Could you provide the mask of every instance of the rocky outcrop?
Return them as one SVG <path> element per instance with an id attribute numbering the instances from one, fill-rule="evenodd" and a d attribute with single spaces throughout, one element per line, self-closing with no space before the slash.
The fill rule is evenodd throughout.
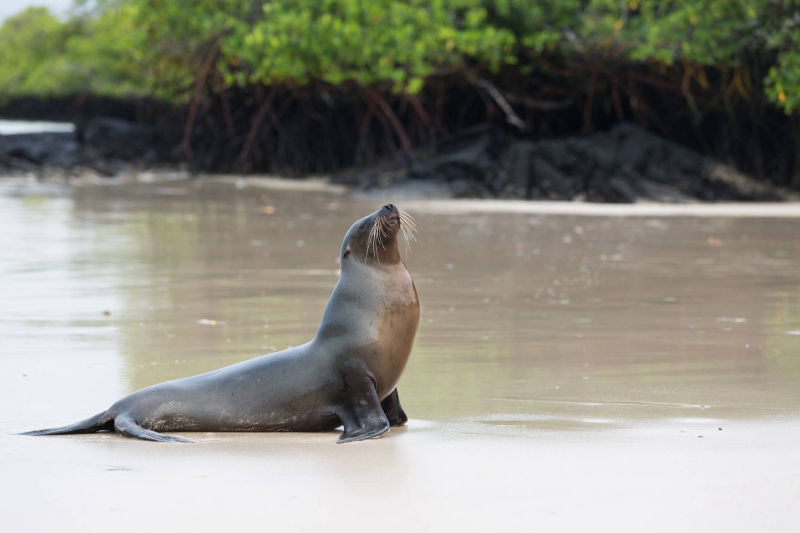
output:
<path id="1" fill-rule="evenodd" d="M 170 153 L 162 147 L 170 145 L 163 142 L 157 129 L 113 118 L 97 117 L 76 125 L 75 133 L 43 133 L 0 135 L 0 170 L 4 173 L 39 173 L 53 171 L 69 174 L 74 172 L 89 171 L 104 176 L 110 176 L 133 167 L 146 167 L 169 161 Z"/>
<path id="2" fill-rule="evenodd" d="M 667 202 L 741 200 L 782 200 L 785 194 L 771 186 L 755 181 L 732 167 L 659 137 L 631 124 L 620 124 L 609 131 L 588 136 L 534 141 L 522 140 L 513 142 L 498 151 L 486 134 L 462 148 L 412 165 L 406 175 L 408 179 L 434 181 L 447 188 L 453 196 L 620 202 L 632 202 L 644 200 Z"/>
<path id="3" fill-rule="evenodd" d="M 411 164 L 391 165 L 382 169 L 359 169 L 336 175 L 335 180 L 359 188 L 403 187 L 418 191 L 435 191 L 436 196 L 566 200 L 609 202 L 658 201 L 663 202 L 759 200 L 766 201 L 788 199 L 788 194 L 768 184 L 756 181 L 727 165 L 630 124 L 619 124 L 607 132 L 556 139 L 507 141 L 487 126 L 475 128 L 439 146 L 436 155 L 416 158 Z M 38 175 L 52 171 L 68 176 L 88 171 L 99 176 L 112 176 L 130 169 L 174 166 L 173 149 L 176 145 L 175 134 L 168 138 L 162 130 L 112 118 L 97 117 L 77 125 L 75 133 L 53 133 L 0 135 L 0 174 L 31 173 Z"/>

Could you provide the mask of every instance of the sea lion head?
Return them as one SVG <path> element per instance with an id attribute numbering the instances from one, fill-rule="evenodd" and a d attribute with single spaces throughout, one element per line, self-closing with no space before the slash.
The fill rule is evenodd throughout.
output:
<path id="1" fill-rule="evenodd" d="M 350 228 L 344 237 L 340 252 L 340 259 L 343 265 L 346 261 L 356 261 L 366 264 L 393 264 L 401 261 L 397 243 L 398 235 L 402 230 L 407 240 L 413 230 L 413 221 L 408 214 L 389 203 L 367 216 L 355 222 Z"/>

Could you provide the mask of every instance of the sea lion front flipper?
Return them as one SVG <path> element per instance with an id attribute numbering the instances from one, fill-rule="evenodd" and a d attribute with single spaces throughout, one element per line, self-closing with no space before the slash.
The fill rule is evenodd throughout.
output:
<path id="1" fill-rule="evenodd" d="M 381 406 L 389 422 L 391 427 L 402 426 L 407 422 L 408 418 L 400 404 L 397 390 L 396 388 L 381 402 Z"/>
<path id="2" fill-rule="evenodd" d="M 348 383 L 348 398 L 347 405 L 340 409 L 338 414 L 345 428 L 337 443 L 347 443 L 377 437 L 389 430 L 390 424 L 383 410 L 372 379 L 365 376 L 364 379 L 360 379 L 357 384 Z"/>
<path id="3" fill-rule="evenodd" d="M 172 442 L 191 443 L 192 441 L 178 437 L 163 434 L 143 428 L 137 424 L 135 420 L 128 414 L 122 414 L 115 417 L 114 422 L 114 427 L 117 432 L 124 436 L 137 438 L 145 440 L 163 442 Z"/>

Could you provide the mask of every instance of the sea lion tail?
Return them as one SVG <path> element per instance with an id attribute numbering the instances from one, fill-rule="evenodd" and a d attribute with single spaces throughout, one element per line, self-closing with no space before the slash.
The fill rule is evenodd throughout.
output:
<path id="1" fill-rule="evenodd" d="M 106 417 L 106 411 L 105 411 L 84 420 L 66 426 L 32 431 L 20 433 L 20 435 L 34 436 L 70 434 L 93 433 L 106 429 L 113 429 L 113 417 Z"/>

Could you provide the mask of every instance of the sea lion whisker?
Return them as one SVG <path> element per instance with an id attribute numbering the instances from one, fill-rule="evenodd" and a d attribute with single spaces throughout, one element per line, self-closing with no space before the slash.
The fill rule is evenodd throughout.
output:
<path id="1" fill-rule="evenodd" d="M 380 231 L 378 226 L 377 219 L 373 228 L 372 251 L 373 257 L 379 261 L 377 247 L 377 243 L 380 237 L 379 232 Z"/>
<path id="2" fill-rule="evenodd" d="M 383 218 L 380 218 L 380 232 L 383 237 L 389 237 L 389 235 L 387 231 L 388 226 L 386 222 Z"/>
<path id="3" fill-rule="evenodd" d="M 398 213 L 400 217 L 406 221 L 409 225 L 414 226 L 415 226 L 415 222 L 414 217 L 409 214 L 408 212 L 401 209 L 398 209 Z"/>
<path id="4" fill-rule="evenodd" d="M 410 213 L 403 209 L 399 208 L 397 210 L 400 216 L 403 216 L 411 220 L 413 220 L 413 216 L 410 215 Z"/>
<path id="5" fill-rule="evenodd" d="M 412 240 L 416 243 L 416 238 L 414 234 L 417 230 L 413 218 L 405 211 L 398 209 L 401 224 L 400 227 L 402 231 L 405 243 L 405 255 L 408 256 Z"/>
<path id="6" fill-rule="evenodd" d="M 368 257 L 371 246 L 371 244 L 374 239 L 374 230 L 375 228 L 374 223 L 368 234 L 367 241 L 365 248 L 365 254 L 364 259 L 365 263 Z"/>
<path id="7" fill-rule="evenodd" d="M 411 229 L 416 229 L 416 226 L 413 220 L 407 218 L 403 216 L 400 217 L 401 222 L 407 226 Z"/>
<path id="8" fill-rule="evenodd" d="M 405 227 L 401 226 L 401 230 L 403 234 L 404 240 L 405 256 L 407 257 L 409 253 L 410 247 L 410 243 L 408 233 L 408 231 Z"/>
<path id="9" fill-rule="evenodd" d="M 376 217 L 375 221 L 370 229 L 369 239 L 367 245 L 367 255 L 371 249 L 373 254 L 376 261 L 380 262 L 377 251 L 377 241 L 380 237 L 379 236 L 379 231 L 380 217 Z"/>
<path id="10" fill-rule="evenodd" d="M 413 226 L 413 223 L 408 223 L 407 221 L 404 225 L 401 218 L 401 228 L 405 231 L 404 235 L 412 240 L 416 241 L 414 234 L 417 231 L 415 226 Z"/>
<path id="11" fill-rule="evenodd" d="M 387 230 L 387 226 L 385 222 L 381 219 L 379 236 L 378 241 L 382 248 L 385 249 L 385 244 L 384 246 L 383 238 L 389 238 L 389 234 Z"/>
<path id="12" fill-rule="evenodd" d="M 400 214 L 401 225 L 405 226 L 413 232 L 417 232 L 416 226 L 412 218 L 406 213 L 401 211 Z"/>
<path id="13" fill-rule="evenodd" d="M 407 238 L 407 234 L 409 230 L 403 225 L 401 223 L 400 230 L 406 240 Z"/>

